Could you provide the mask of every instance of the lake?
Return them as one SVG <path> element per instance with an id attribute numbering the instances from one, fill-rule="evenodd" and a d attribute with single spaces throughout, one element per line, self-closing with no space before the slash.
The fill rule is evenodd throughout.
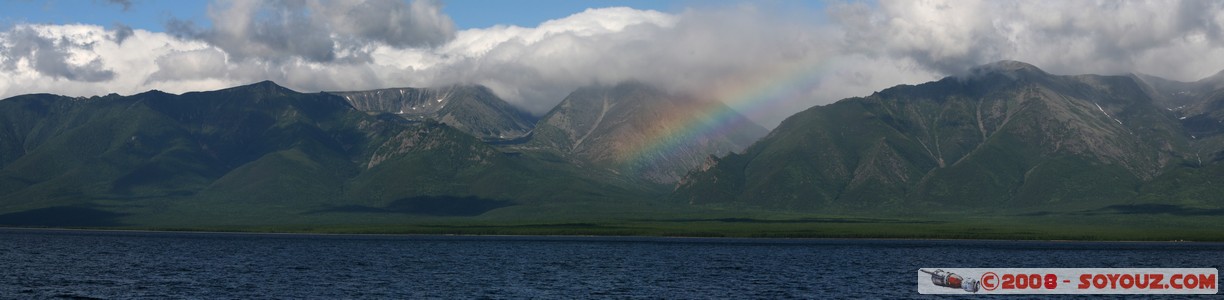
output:
<path id="1" fill-rule="evenodd" d="M 1224 243 L 1072 242 L 908 240 L 741 239 L 707 238 L 429 236 L 268 234 L 92 231 L 31 229 L 0 229 L 0 298 L 153 298 L 321 298 L 414 298 L 769 298 L 923 298 L 916 292 L 915 271 L 920 268 L 947 267 L 1221 267 L 1224 263 Z"/>

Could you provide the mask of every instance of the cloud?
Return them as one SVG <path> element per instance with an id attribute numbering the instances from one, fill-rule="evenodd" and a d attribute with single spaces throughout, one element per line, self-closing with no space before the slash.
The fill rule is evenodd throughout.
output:
<path id="1" fill-rule="evenodd" d="M 114 32 L 113 36 L 116 43 L 122 44 L 124 40 L 132 36 L 134 32 L 132 28 L 124 24 L 120 23 L 115 23 L 112 27 Z"/>
<path id="2" fill-rule="evenodd" d="M 846 50 L 886 58 L 911 60 L 940 74 L 955 74 L 976 65 L 1004 59 L 1029 62 L 1054 73 L 1067 74 L 1091 73 L 1114 74 L 1138 71 L 1185 80 L 1194 80 L 1219 71 L 1224 59 L 1205 59 L 1206 54 L 1220 51 L 1224 37 L 1224 3 L 1197 1 L 1064 1 L 1042 2 L 1018 1 L 880 1 L 876 7 L 861 3 L 837 5 L 829 13 L 844 27 Z"/>
<path id="3" fill-rule="evenodd" d="M 106 0 L 106 2 L 113 4 L 119 5 L 123 7 L 123 11 L 129 11 L 133 4 L 131 0 Z"/>
<path id="4" fill-rule="evenodd" d="M 159 57 L 155 60 L 158 70 L 150 75 L 148 79 L 152 82 L 191 80 L 225 77 L 227 70 L 226 54 L 215 48 L 206 48 L 196 50 L 184 51 L 174 51 Z"/>
<path id="5" fill-rule="evenodd" d="M 1028 62 L 1056 74 L 1115 74 L 1139 72 L 1180 80 L 1195 80 L 1224 70 L 1224 3 L 1204 1 L 1102 2 L 1074 1 L 917 1 L 835 2 L 818 11 L 762 3 L 698 7 L 674 13 L 616 7 L 591 9 L 530 27 L 504 26 L 458 30 L 434 1 L 285 0 L 281 1 L 219 1 L 210 5 L 208 15 L 214 27 L 201 27 L 185 21 L 170 21 L 167 34 L 114 26 L 109 30 L 93 25 L 18 25 L 0 33 L 0 98 L 33 91 L 77 95 L 141 92 L 152 88 L 174 92 L 214 89 L 269 79 L 301 91 L 344 90 L 482 83 L 514 104 L 540 115 L 578 87 L 633 79 L 725 101 L 761 101 L 744 112 L 767 127 L 800 110 L 900 84 L 915 84 L 963 72 L 973 66 L 1008 59 Z M 768 99 L 743 99 L 765 90 Z"/>
<path id="6" fill-rule="evenodd" d="M 441 14 L 439 4 L 433 1 L 416 0 L 411 3 L 392 0 L 333 0 L 269 1 L 236 0 L 215 2 L 209 6 L 208 16 L 216 27 L 200 29 L 191 23 L 179 20 L 172 21 L 169 27 L 172 33 L 184 37 L 203 40 L 220 48 L 237 60 L 257 59 L 268 60 L 290 60 L 298 58 L 313 62 L 353 61 L 366 63 L 368 50 L 373 46 L 385 45 L 397 48 L 418 47 L 442 44 L 454 35 L 454 26 L 449 17 Z"/>
<path id="7" fill-rule="evenodd" d="M 29 93 L 53 93 L 74 96 L 101 95 L 111 93 L 133 94 L 151 89 L 162 89 L 180 91 L 211 89 L 235 82 L 212 79 L 200 82 L 176 81 L 169 84 L 146 84 L 147 78 L 158 69 L 152 60 L 176 51 L 187 51 L 209 47 L 206 43 L 177 39 L 167 34 L 155 33 L 137 29 L 121 43 L 116 41 L 117 30 L 108 30 L 98 25 L 36 25 L 27 24 L 15 26 L 7 31 L 0 31 L 0 98 Z"/>
<path id="8" fill-rule="evenodd" d="M 592 9 L 531 28 L 509 26 L 460 31 L 451 43 L 429 52 L 398 56 L 375 52 L 375 61 L 416 61 L 411 67 L 416 78 L 406 78 L 425 85 L 437 85 L 457 82 L 487 85 L 504 98 L 535 113 L 544 113 L 577 87 L 595 84 L 611 84 L 626 80 L 637 80 L 656 84 L 668 89 L 731 101 L 758 101 L 748 116 L 768 126 L 773 126 L 794 112 L 845 97 L 860 95 L 898 83 L 932 79 L 937 77 L 906 62 L 885 64 L 847 52 L 838 44 L 842 31 L 802 15 L 782 13 L 772 8 L 746 5 L 692 9 L 676 14 L 621 8 Z M 794 90 L 784 94 L 796 96 L 783 99 L 729 99 L 747 97 L 751 89 L 763 89 L 769 86 Z M 796 80 L 810 72 L 794 68 L 821 68 L 819 74 L 807 80 Z M 880 68 L 868 70 L 859 69 L 866 66 L 847 62 L 870 63 Z M 833 77 L 846 74 L 854 75 L 851 81 Z"/>
<path id="9" fill-rule="evenodd" d="M 653 11 L 641 11 L 625 8 L 591 9 L 563 19 L 546 22 L 535 28 L 505 26 L 460 32 L 453 42 L 432 51 L 418 51 L 409 55 L 419 56 L 415 65 L 405 65 L 415 71 L 410 80 L 426 85 L 443 85 L 453 83 L 471 83 L 487 85 L 504 98 L 537 113 L 545 112 L 568 93 L 580 86 L 601 83 L 614 83 L 636 77 L 650 71 L 643 59 L 652 59 L 657 51 L 665 48 L 654 44 L 656 36 L 670 30 L 677 21 L 676 17 Z M 376 53 L 377 62 L 392 62 L 400 59 L 394 56 L 405 54 L 388 51 Z"/>

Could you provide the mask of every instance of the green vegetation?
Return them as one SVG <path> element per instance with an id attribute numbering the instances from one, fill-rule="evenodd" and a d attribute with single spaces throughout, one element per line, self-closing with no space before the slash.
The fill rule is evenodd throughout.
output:
<path id="1" fill-rule="evenodd" d="M 1091 213 L 980 217 L 954 216 L 910 218 L 802 215 L 771 213 L 772 217 L 746 217 L 740 212 L 707 213 L 697 217 L 690 212 L 671 219 L 625 219 L 585 218 L 545 220 L 509 220 L 478 218 L 427 218 L 397 223 L 385 215 L 354 213 L 331 216 L 339 223 L 331 223 L 318 219 L 317 223 L 301 224 L 202 226 L 121 226 L 108 228 L 142 230 L 269 232 L 369 234 L 515 235 L 661 236 L 692 237 L 825 238 L 942 239 L 1059 240 L 1108 241 L 1224 241 L 1224 218 L 1218 214 L 1211 216 L 1191 216 L 1168 214 L 1095 214 Z"/>

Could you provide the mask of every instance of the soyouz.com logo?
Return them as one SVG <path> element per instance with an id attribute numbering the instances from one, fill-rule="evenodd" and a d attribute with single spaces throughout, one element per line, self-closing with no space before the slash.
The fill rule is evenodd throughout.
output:
<path id="1" fill-rule="evenodd" d="M 923 268 L 918 270 L 918 293 L 923 294 L 1214 294 L 1218 293 L 1219 271 L 1214 268 Z"/>

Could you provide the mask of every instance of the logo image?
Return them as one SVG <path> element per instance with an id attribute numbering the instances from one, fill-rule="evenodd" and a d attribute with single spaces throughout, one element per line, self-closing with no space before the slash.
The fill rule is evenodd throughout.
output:
<path id="1" fill-rule="evenodd" d="M 956 289 L 961 289 L 967 292 L 976 293 L 979 288 L 979 282 L 973 278 L 965 278 L 960 275 L 937 269 L 933 272 L 919 269 L 924 273 L 930 274 L 930 278 L 933 284 L 944 287 Z"/>
<path id="2" fill-rule="evenodd" d="M 1214 294 L 1218 293 L 1219 273 L 1216 268 L 920 268 L 917 273 L 918 293 L 923 294 Z"/>

